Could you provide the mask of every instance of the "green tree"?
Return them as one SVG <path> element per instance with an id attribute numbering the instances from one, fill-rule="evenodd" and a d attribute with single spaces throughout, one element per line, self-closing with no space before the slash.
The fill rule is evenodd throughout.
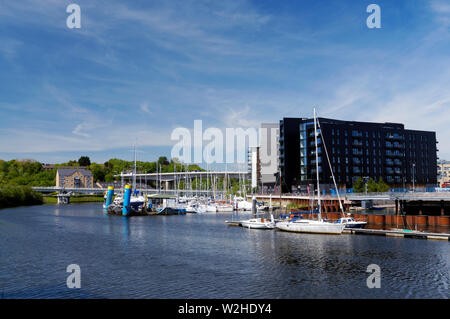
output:
<path id="1" fill-rule="evenodd" d="M 159 164 L 157 165 L 166 166 L 170 164 L 166 156 L 161 156 L 161 158 L 160 156 L 157 162 Z"/>
<path id="2" fill-rule="evenodd" d="M 87 156 L 82 156 L 78 159 L 78 163 L 80 166 L 84 166 L 87 167 L 91 165 L 91 162 L 89 157 Z"/>
<path id="3" fill-rule="evenodd" d="M 365 191 L 365 185 L 364 180 L 360 177 L 358 177 L 354 183 L 353 186 L 353 191 L 357 193 L 360 193 Z"/>
<path id="4" fill-rule="evenodd" d="M 93 176 L 94 182 L 104 182 L 105 180 L 105 175 L 104 166 L 94 163 L 89 166 Z"/>
<path id="5" fill-rule="evenodd" d="M 106 180 L 104 181 L 110 183 L 114 181 L 114 175 L 112 173 L 107 173 L 109 174 L 106 174 L 104 179 Z"/>
<path id="6" fill-rule="evenodd" d="M 377 191 L 380 192 L 388 192 L 390 190 L 390 186 L 384 182 L 382 178 L 379 178 L 379 180 L 377 184 Z"/>
<path id="7" fill-rule="evenodd" d="M 367 191 L 370 192 L 378 192 L 378 184 L 374 179 L 370 178 L 367 183 Z"/>

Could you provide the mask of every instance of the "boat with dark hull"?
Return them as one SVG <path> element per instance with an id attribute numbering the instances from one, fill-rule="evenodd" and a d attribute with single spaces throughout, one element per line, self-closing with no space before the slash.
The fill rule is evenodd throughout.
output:
<path id="1" fill-rule="evenodd" d="M 340 218 L 334 223 L 339 224 L 345 224 L 345 229 L 353 228 L 354 229 L 358 228 L 360 229 L 364 228 L 367 224 L 367 222 L 361 221 L 355 221 L 353 218 L 349 217 L 342 217 L 344 218 Z"/>

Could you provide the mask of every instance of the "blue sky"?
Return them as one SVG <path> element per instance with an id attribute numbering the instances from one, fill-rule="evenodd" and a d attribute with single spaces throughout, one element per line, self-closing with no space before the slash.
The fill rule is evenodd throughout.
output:
<path id="1" fill-rule="evenodd" d="M 445 0 L 410 0 L 370 1 L 350 0 L 328 1 L 118 1 L 5 0 L 0 3 L 0 159 L 30 158 L 49 163 L 66 161 L 87 154 L 93 161 L 102 162 L 113 157 L 132 159 L 132 146 L 137 138 L 140 160 L 152 160 L 161 155 L 168 155 L 175 142 L 170 140 L 171 131 L 177 127 L 193 128 L 193 120 L 202 119 L 205 127 L 258 127 L 261 122 L 277 122 L 283 117 L 308 117 L 312 115 L 312 106 L 317 105 L 321 116 L 350 120 L 405 123 L 406 128 L 437 131 L 441 158 L 450 159 L 450 2 Z M 376 2 L 381 8 L 381 29 L 368 29 L 366 25 L 366 6 Z M 66 6 L 76 2 L 81 8 L 81 29 L 69 29 L 66 25 Z"/>

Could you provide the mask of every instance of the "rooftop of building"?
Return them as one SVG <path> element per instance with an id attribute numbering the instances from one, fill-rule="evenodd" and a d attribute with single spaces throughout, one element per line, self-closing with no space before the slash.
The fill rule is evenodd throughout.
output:
<path id="1" fill-rule="evenodd" d="M 337 125 L 358 126 L 372 126 L 378 128 L 381 126 L 385 129 L 402 130 L 407 130 L 408 132 L 423 133 L 434 133 L 434 132 L 422 130 L 417 130 L 406 128 L 404 124 L 400 123 L 388 122 L 374 122 L 354 121 L 334 119 L 330 118 L 318 117 L 319 124 L 333 124 Z M 312 118 L 305 118 L 301 117 L 297 118 L 290 117 L 286 117 L 279 121 L 281 122 L 288 121 L 293 121 L 291 120 L 297 121 L 312 122 L 315 120 Z"/>
<path id="2" fill-rule="evenodd" d="M 63 169 L 58 169 L 57 172 L 60 176 L 70 176 L 74 174 L 75 172 L 79 172 L 83 175 L 88 176 L 92 176 L 92 172 L 89 170 L 82 168 L 70 168 L 72 169 L 65 168 L 61 168 Z"/>

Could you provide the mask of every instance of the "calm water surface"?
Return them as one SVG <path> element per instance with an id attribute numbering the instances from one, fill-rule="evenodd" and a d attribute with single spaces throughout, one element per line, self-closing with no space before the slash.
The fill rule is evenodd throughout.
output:
<path id="1" fill-rule="evenodd" d="M 450 244 L 446 242 L 373 236 L 347 235 L 334 236 L 290 233 L 268 230 L 254 230 L 227 226 L 224 221 L 233 217 L 231 213 L 201 215 L 134 217 L 129 219 L 103 214 L 101 204 L 72 204 L 65 206 L 37 206 L 0 210 L 0 297 L 7 298 L 387 298 L 448 298 L 450 277 Z M 66 267 L 70 264 L 78 264 L 81 269 L 81 289 L 67 289 L 66 284 L 67 274 Z M 378 264 L 381 268 L 381 289 L 369 289 L 366 285 L 368 264 Z M 240 213 L 241 217 L 251 216 Z"/>

